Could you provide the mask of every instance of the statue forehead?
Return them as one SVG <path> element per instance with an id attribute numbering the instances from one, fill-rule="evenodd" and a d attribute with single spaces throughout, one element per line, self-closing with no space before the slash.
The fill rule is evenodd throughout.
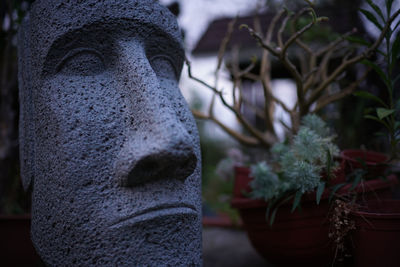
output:
<path id="1" fill-rule="evenodd" d="M 90 25 L 115 25 L 115 27 L 124 27 L 124 23 L 131 27 L 133 25 L 139 28 L 137 30 L 142 32 L 149 28 L 159 32 L 181 46 L 182 46 L 181 33 L 177 24 L 175 16 L 165 7 L 154 0 L 73 0 L 65 1 L 55 0 L 36 0 L 31 8 L 28 21 L 30 45 L 33 53 L 37 57 L 34 61 L 39 60 L 35 64 L 41 65 L 49 49 L 56 40 L 69 33 L 84 29 L 91 29 Z M 122 23 L 115 24 L 120 20 Z"/>

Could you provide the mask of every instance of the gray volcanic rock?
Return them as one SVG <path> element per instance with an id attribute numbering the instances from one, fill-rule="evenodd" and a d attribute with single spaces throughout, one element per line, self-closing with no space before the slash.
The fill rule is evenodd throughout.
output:
<path id="1" fill-rule="evenodd" d="M 177 86 L 184 59 L 181 36 L 175 17 L 164 7 L 152 0 L 36 0 L 19 30 L 20 136 L 21 171 L 25 189 L 32 188 L 32 238 L 37 251 L 47 265 L 56 266 L 201 266 L 201 203 L 200 158 L 198 134 L 194 120 Z"/>

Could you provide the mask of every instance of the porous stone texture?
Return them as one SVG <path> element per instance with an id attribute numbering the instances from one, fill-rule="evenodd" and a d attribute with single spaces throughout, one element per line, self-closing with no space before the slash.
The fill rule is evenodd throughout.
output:
<path id="1" fill-rule="evenodd" d="M 181 36 L 175 17 L 164 7 L 152 0 L 36 0 L 19 31 L 20 139 L 21 169 L 24 187 L 32 189 L 32 240 L 43 261 L 50 266 L 201 266 L 201 196 L 199 140 L 195 122 L 178 88 L 178 82 L 184 59 Z"/>

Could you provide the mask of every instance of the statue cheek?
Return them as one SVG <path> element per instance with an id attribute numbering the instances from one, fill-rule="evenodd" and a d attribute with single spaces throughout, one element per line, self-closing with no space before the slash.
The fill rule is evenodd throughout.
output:
<path id="1" fill-rule="evenodd" d="M 75 176 L 91 179 L 106 167 L 111 169 L 112 161 L 123 142 L 125 125 L 127 118 L 125 114 L 126 105 L 122 95 L 118 92 L 112 79 L 106 76 L 102 76 L 78 78 L 70 77 L 66 79 L 61 75 L 48 80 L 44 83 L 36 103 L 37 107 L 37 118 L 36 127 L 38 135 L 38 153 L 56 154 L 60 161 L 68 161 L 68 170 L 72 169 Z M 62 171 L 59 175 L 63 175 Z"/>

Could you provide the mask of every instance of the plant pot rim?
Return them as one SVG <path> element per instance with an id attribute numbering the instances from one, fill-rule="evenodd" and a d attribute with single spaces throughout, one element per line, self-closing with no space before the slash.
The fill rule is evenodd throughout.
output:
<path id="1" fill-rule="evenodd" d="M 352 214 L 358 216 L 385 220 L 386 219 L 390 220 L 393 219 L 400 219 L 400 200 L 396 199 L 385 199 L 381 200 L 370 200 L 366 202 L 366 206 L 362 207 L 358 210 L 351 211 Z"/>
<path id="2" fill-rule="evenodd" d="M 380 152 L 368 150 L 356 149 L 345 149 L 340 152 L 340 156 L 344 159 L 349 161 L 356 162 L 360 154 L 367 156 L 374 157 L 374 161 L 367 161 L 366 164 L 374 166 L 375 165 L 380 165 L 385 164 L 389 161 L 389 157 L 385 154 Z"/>
<path id="3" fill-rule="evenodd" d="M 387 177 L 387 181 L 380 179 L 368 180 L 357 186 L 353 191 L 354 192 L 359 193 L 375 191 L 389 187 L 399 183 L 398 179 L 395 175 L 391 175 Z M 239 209 L 266 207 L 269 206 L 267 202 L 261 199 L 254 199 L 243 197 L 236 197 L 231 200 L 232 207 Z M 307 194 L 303 197 L 302 201 L 309 202 L 316 201 L 315 192 L 312 192 Z M 338 190 L 337 194 L 341 194 L 343 195 L 349 192 L 349 190 L 352 186 L 351 184 L 347 184 Z M 330 194 L 330 190 L 326 190 L 322 195 L 321 200 L 325 200 L 329 198 Z"/>

